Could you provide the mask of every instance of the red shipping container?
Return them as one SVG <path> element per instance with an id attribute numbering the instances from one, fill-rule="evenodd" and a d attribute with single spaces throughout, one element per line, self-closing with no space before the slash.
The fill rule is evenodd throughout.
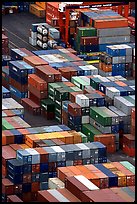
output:
<path id="1" fill-rule="evenodd" d="M 48 93 L 45 89 L 44 91 L 40 91 L 37 89 L 35 88 L 37 87 L 35 87 L 30 84 L 28 84 L 28 88 L 29 92 L 30 92 L 38 98 L 40 99 L 44 99 L 48 97 Z"/>
<path id="2" fill-rule="evenodd" d="M 30 84 L 36 88 L 37 90 L 42 91 L 47 90 L 47 82 L 46 82 L 38 76 L 35 74 L 29 74 L 28 77 L 28 84 Z"/>
<path id="3" fill-rule="evenodd" d="M 81 37 L 81 39 L 80 44 L 83 45 L 98 45 L 99 41 L 98 37 Z"/>
<path id="4" fill-rule="evenodd" d="M 81 110 L 81 106 L 75 103 L 72 103 L 68 104 L 68 111 L 71 115 L 76 116 L 81 116 L 82 114 Z"/>
<path id="5" fill-rule="evenodd" d="M 36 69 L 36 74 L 41 78 L 47 82 L 54 82 L 55 78 L 54 80 L 54 75 L 51 71 L 50 69 L 50 71 L 45 69 L 47 68 L 44 66 L 37 66 L 35 67 Z"/>

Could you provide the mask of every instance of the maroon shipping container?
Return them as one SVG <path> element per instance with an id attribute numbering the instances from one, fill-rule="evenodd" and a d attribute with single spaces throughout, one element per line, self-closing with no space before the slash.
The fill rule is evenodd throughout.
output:
<path id="1" fill-rule="evenodd" d="M 121 198 L 118 194 L 115 194 L 112 190 L 108 189 L 102 189 L 98 190 L 88 191 L 82 192 L 81 197 L 82 197 L 81 201 L 84 202 L 125 202 L 125 200 Z"/>
<path id="2" fill-rule="evenodd" d="M 52 67 L 48 65 L 43 65 L 45 66 L 36 66 L 36 74 L 40 77 L 47 82 L 58 82 L 62 81 L 61 73 L 57 70 L 53 69 Z"/>
<path id="3" fill-rule="evenodd" d="M 82 202 L 80 200 L 69 191 L 65 188 L 61 189 L 57 189 L 58 193 L 59 192 L 69 200 L 71 201 L 69 202 Z"/>
<path id="4" fill-rule="evenodd" d="M 80 40 L 81 45 L 98 45 L 99 41 L 98 37 L 81 37 L 81 42 Z"/>
<path id="5" fill-rule="evenodd" d="M 14 194 L 14 185 L 9 179 L 5 178 L 3 179 L 2 180 L 2 193 L 7 195 L 11 195 Z"/>
<path id="6" fill-rule="evenodd" d="M 84 191 L 88 191 L 89 189 L 83 184 L 74 177 L 67 177 L 66 180 L 65 184 L 65 188 L 68 190 L 79 199 L 82 200 L 82 192 Z"/>
<path id="7" fill-rule="evenodd" d="M 68 111 L 71 115 L 76 116 L 81 116 L 82 114 L 81 110 L 81 106 L 75 103 L 70 103 L 72 104 L 68 104 Z"/>
<path id="8" fill-rule="evenodd" d="M 8 47 L 9 40 L 7 36 L 3 34 L 2 35 L 2 49 L 4 47 Z"/>
<path id="9" fill-rule="evenodd" d="M 6 164 L 7 160 L 8 160 L 16 158 L 16 151 L 15 151 L 9 146 L 2 146 L 2 163 L 6 168 Z"/>
<path id="10" fill-rule="evenodd" d="M 34 115 L 40 115 L 41 111 L 41 110 L 40 106 L 39 106 L 31 100 L 28 98 L 23 98 L 22 100 L 21 98 L 21 103 L 24 107 L 25 108 L 29 111 Z"/>
<path id="11" fill-rule="evenodd" d="M 63 110 L 62 111 L 62 124 L 69 126 L 68 125 L 68 113 Z"/>
<path id="12" fill-rule="evenodd" d="M 7 47 L 3 47 L 2 50 L 2 55 L 9 55 L 9 48 Z"/>
<path id="13" fill-rule="evenodd" d="M 39 153 L 40 153 L 40 163 L 47 163 L 48 161 L 48 152 L 45 152 L 47 151 L 40 147 L 34 149 Z"/>
<path id="14" fill-rule="evenodd" d="M 28 90 L 28 84 L 23 84 L 25 85 L 21 84 L 15 80 L 13 78 L 9 77 L 9 84 L 16 88 L 17 89 L 21 92 L 27 92 Z"/>
<path id="15" fill-rule="evenodd" d="M 20 149 L 23 149 L 23 147 L 22 147 L 18 144 L 10 144 L 9 146 L 14 150 L 16 151 Z"/>
<path id="16" fill-rule="evenodd" d="M 24 202 L 16 195 L 10 195 L 8 196 L 7 197 L 7 202 Z"/>
<path id="17" fill-rule="evenodd" d="M 50 71 L 45 69 L 44 66 L 37 66 L 35 67 L 36 69 L 36 74 L 41 78 L 47 82 L 54 82 L 54 74 L 50 72 Z"/>
<path id="18" fill-rule="evenodd" d="M 46 190 L 40 190 L 42 191 L 38 191 L 38 196 L 37 201 L 40 202 L 60 202 Z"/>
<path id="19" fill-rule="evenodd" d="M 29 92 L 30 92 L 34 95 L 39 99 L 46 99 L 48 96 L 48 91 L 44 90 L 45 91 L 40 91 L 37 89 L 35 88 L 37 87 L 32 86 L 34 85 L 28 84 L 28 88 Z"/>
<path id="20" fill-rule="evenodd" d="M 41 99 L 40 99 L 32 93 L 33 92 L 28 91 L 28 98 L 38 105 L 39 107 L 41 103 Z"/>
<path id="21" fill-rule="evenodd" d="M 65 143 L 59 139 L 57 138 L 51 140 L 57 145 L 60 146 L 61 145 L 65 145 Z"/>

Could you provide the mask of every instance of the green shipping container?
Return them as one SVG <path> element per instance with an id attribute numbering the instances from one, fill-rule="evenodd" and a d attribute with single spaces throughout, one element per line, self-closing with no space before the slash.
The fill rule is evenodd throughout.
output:
<path id="1" fill-rule="evenodd" d="M 85 37 L 96 36 L 97 34 L 97 32 L 95 28 L 91 27 L 78 27 L 77 30 L 77 35 L 80 37 Z"/>
<path id="2" fill-rule="evenodd" d="M 2 130 L 6 130 L 15 129 L 12 125 L 3 118 L 2 119 Z"/>
<path id="3" fill-rule="evenodd" d="M 135 166 L 133 166 L 130 162 L 126 161 L 121 161 L 120 163 L 126 168 L 131 171 L 131 172 L 135 174 Z"/>
<path id="4" fill-rule="evenodd" d="M 48 93 L 52 95 L 54 95 L 54 92 L 56 88 L 60 88 L 61 86 L 61 84 L 57 83 L 48 83 Z"/>
<path id="5" fill-rule="evenodd" d="M 80 135 L 82 139 L 82 143 L 87 143 L 88 141 L 87 136 L 81 132 L 78 132 Z"/>
<path id="6" fill-rule="evenodd" d="M 89 124 L 82 124 L 82 133 L 83 133 L 87 136 L 87 140 L 90 142 L 93 142 L 94 140 L 94 135 L 103 134 L 101 132 L 96 129 L 96 128 Z"/>
<path id="7" fill-rule="evenodd" d="M 91 85 L 94 89 L 99 90 L 99 83 L 102 82 L 101 79 L 97 78 L 90 78 L 90 87 Z"/>
<path id="8" fill-rule="evenodd" d="M 55 89 L 55 93 L 54 91 L 55 95 L 55 99 L 59 100 L 60 101 L 68 100 L 69 98 L 69 92 L 66 91 L 65 88 L 59 88 Z"/>
<path id="9" fill-rule="evenodd" d="M 45 99 L 41 100 L 41 107 L 47 111 L 48 112 L 54 112 L 55 110 L 55 104 L 52 100 L 48 99 Z"/>
<path id="10" fill-rule="evenodd" d="M 112 124 L 112 117 L 105 112 L 105 109 L 108 109 L 105 107 L 90 107 L 90 117 L 92 118 L 99 123 L 104 126 L 111 126 Z"/>

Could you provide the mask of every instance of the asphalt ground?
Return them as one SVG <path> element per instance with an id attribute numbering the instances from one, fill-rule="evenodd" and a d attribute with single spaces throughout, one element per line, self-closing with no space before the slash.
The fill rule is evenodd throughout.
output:
<path id="1" fill-rule="evenodd" d="M 32 14 L 28 13 L 18 13 L 14 14 L 2 15 L 2 27 L 4 28 L 9 39 L 9 46 L 11 49 L 14 48 L 25 48 L 29 50 L 30 51 L 39 50 L 42 48 L 32 46 L 28 43 L 29 31 L 31 28 L 32 23 L 43 23 L 45 22 L 45 18 L 41 19 Z M 57 125 L 58 123 L 57 121 L 53 120 L 47 120 L 45 117 L 41 116 L 36 116 L 32 115 L 27 111 L 25 109 L 24 117 L 25 121 L 31 125 L 33 127 L 38 127 L 47 125 L 48 126 L 53 125 Z M 135 165 L 135 158 L 130 157 L 126 155 L 120 150 L 114 154 L 108 154 L 107 156 L 109 161 L 128 161 L 134 165 Z M 131 36 L 131 42 L 135 42 L 135 37 L 133 36 Z"/>

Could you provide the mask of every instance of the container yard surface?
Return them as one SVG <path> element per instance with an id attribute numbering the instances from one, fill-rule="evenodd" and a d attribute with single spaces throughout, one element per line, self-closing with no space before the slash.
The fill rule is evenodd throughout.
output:
<path id="1" fill-rule="evenodd" d="M 45 22 L 45 18 L 37 18 L 37 17 L 30 13 L 25 13 L 21 12 L 23 13 L 17 13 L 13 14 L 5 15 L 2 16 L 2 26 L 5 30 L 9 39 L 9 45 L 11 49 L 14 48 L 24 47 L 30 51 L 38 50 L 42 50 L 38 46 L 36 47 L 31 46 L 28 41 L 28 33 L 32 23 L 37 23 Z M 53 125 L 60 124 L 55 120 L 48 120 L 45 118 L 41 116 L 35 116 L 31 114 L 27 111 L 25 109 L 24 117 L 25 121 L 31 125 L 32 127 L 36 127 L 44 125 L 50 126 L 48 125 Z M 126 155 L 121 151 L 119 151 L 113 154 L 108 154 L 108 159 L 111 161 L 122 161 L 126 160 L 130 162 L 134 165 L 135 165 L 135 159 Z M 135 42 L 135 36 L 131 35 L 132 42 Z"/>

